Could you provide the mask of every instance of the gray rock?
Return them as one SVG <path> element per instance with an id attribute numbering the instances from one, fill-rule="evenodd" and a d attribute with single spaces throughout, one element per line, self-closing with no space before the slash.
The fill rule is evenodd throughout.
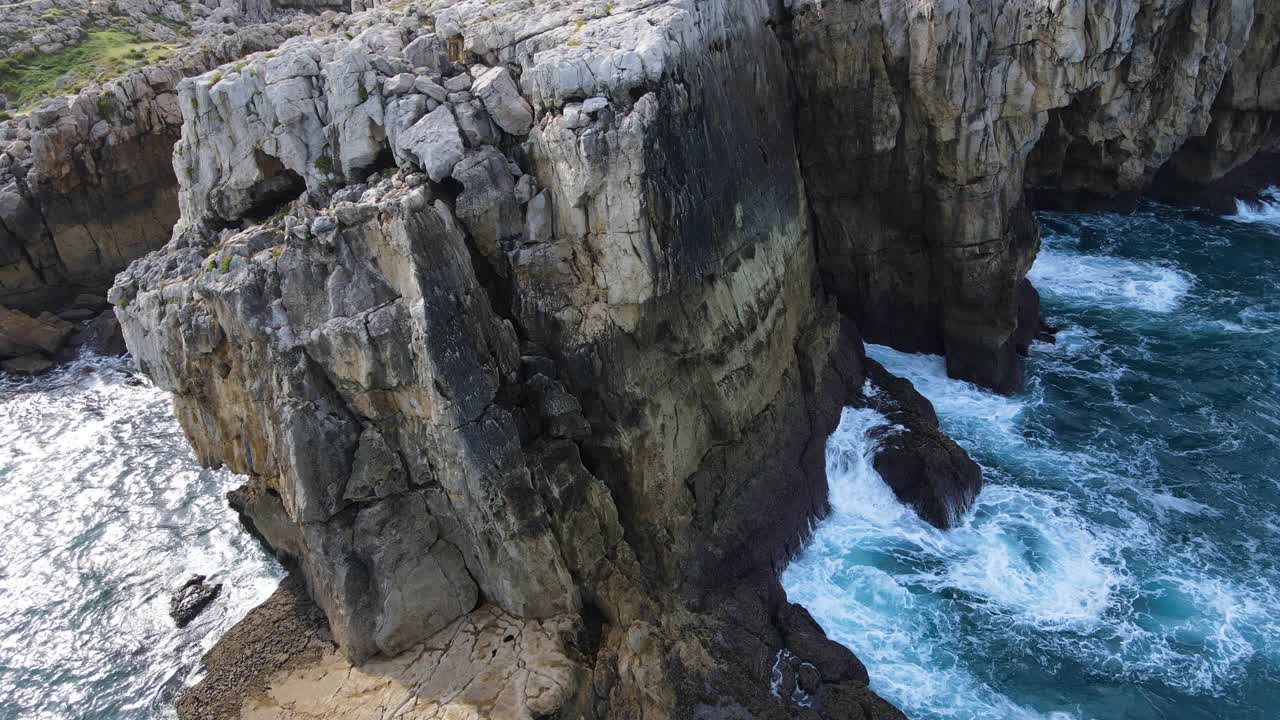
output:
<path id="1" fill-rule="evenodd" d="M 439 103 L 445 102 L 449 92 L 444 88 L 429 78 L 423 77 L 417 77 L 415 81 L 415 90 L 419 93 L 427 96 Z"/>
<path id="2" fill-rule="evenodd" d="M 468 147 L 477 147 L 487 144 L 493 144 L 497 142 L 499 135 L 488 114 L 478 99 L 472 101 L 454 105 L 453 108 L 458 125 Z"/>
<path id="3" fill-rule="evenodd" d="M 385 95 L 404 95 L 414 90 L 416 77 L 409 73 L 400 73 L 393 77 L 386 80 L 383 85 L 383 91 Z"/>
<path id="4" fill-rule="evenodd" d="M 400 151 L 416 159 L 417 163 L 432 181 L 439 182 L 452 174 L 454 167 L 463 157 L 464 147 L 457 123 L 448 106 L 441 106 L 422 118 L 397 139 L 397 146 Z"/>
<path id="5" fill-rule="evenodd" d="M 446 90 L 453 93 L 467 91 L 472 87 L 472 79 L 470 75 L 463 73 L 452 77 L 446 78 L 443 83 Z"/>
<path id="6" fill-rule="evenodd" d="M 507 132 L 516 135 L 527 135 L 533 123 L 532 109 L 520 94 L 510 71 L 504 66 L 490 68 L 477 79 L 472 87 L 473 94 L 481 100 L 496 124 Z"/>
<path id="7" fill-rule="evenodd" d="M 347 501 L 366 502 L 399 494 L 407 490 L 406 476 L 402 463 L 376 429 L 368 426 L 361 435 L 344 496 Z"/>
<path id="8" fill-rule="evenodd" d="M 530 200 L 526 208 L 526 221 L 525 234 L 528 241 L 532 243 L 545 243 L 550 241 L 553 236 L 552 214 L 551 213 L 549 195 L 545 192 L 540 192 Z"/>
<path id="9" fill-rule="evenodd" d="M 504 156 L 491 146 L 468 152 L 467 157 L 454 169 L 454 177 L 463 185 L 463 191 L 456 200 L 455 208 L 458 218 L 469 231 L 478 249 L 501 273 L 506 261 L 501 257 L 501 245 L 504 240 L 519 237 L 524 228 L 524 220 L 514 194 L 514 182 Z"/>

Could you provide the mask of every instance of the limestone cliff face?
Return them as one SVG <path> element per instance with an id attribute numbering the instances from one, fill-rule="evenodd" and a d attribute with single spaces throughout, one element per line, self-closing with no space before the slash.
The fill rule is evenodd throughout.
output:
<path id="1" fill-rule="evenodd" d="M 131 261 L 165 243 L 178 216 L 177 188 L 171 161 L 173 145 L 179 137 L 182 118 L 174 89 L 183 77 L 257 50 L 274 47 L 295 29 L 272 26 L 259 26 L 192 46 L 174 63 L 131 71 L 119 79 L 91 87 L 74 96 L 46 101 L 24 118 L 0 124 L 0 304 L 34 312 L 56 309 L 82 291 L 104 292 L 118 272 Z"/>
<path id="2" fill-rule="evenodd" d="M 400 9 L 376 8 L 176 86 L 182 131 L 173 156 L 181 218 L 169 243 L 120 274 L 110 296 L 141 369 L 174 394 L 176 412 L 201 461 L 251 476 L 231 500 L 266 543 L 297 563 L 336 640 L 353 662 L 437 651 L 432 638 L 498 615 L 554 621 L 570 670 L 512 716 L 619 717 L 751 716 L 898 717 L 866 687 L 866 671 L 783 595 L 775 574 L 827 507 L 822 448 L 845 402 L 859 403 L 866 374 L 859 332 L 906 349 L 946 352 L 951 373 L 1009 391 L 1020 383 L 1019 353 L 1039 328 L 1037 296 L 1024 279 L 1038 242 L 1023 191 L 1030 167 L 1049 178 L 1045 130 L 1085 105 L 1086 93 L 1109 98 L 1095 118 L 1138 116 L 1105 136 L 1132 138 L 1138 163 L 1098 161 L 1095 175 L 1146 183 L 1188 135 L 1203 131 L 1230 62 L 1250 47 L 1253 4 L 982 4 L 737 0 L 625 0 L 616 3 L 424 0 Z M 940 527 L 956 520 L 978 492 L 979 470 L 938 428 L 929 404 L 905 386 L 877 406 L 915 433 L 887 442 L 878 464 L 899 496 Z M 1136 76 L 1145 57 L 1152 78 L 1164 78 L 1170 56 L 1186 62 L 1154 100 Z M 880 386 L 899 386 L 873 365 Z"/>
<path id="3" fill-rule="evenodd" d="M 1268 144 L 1274 102 L 1276 21 L 1272 3 L 1132 0 L 972 3 L 963 1 L 863 2 L 787 1 L 789 21 L 784 27 L 799 88 L 798 116 L 802 162 L 814 212 L 822 275 L 868 338 L 908 350 L 945 353 L 950 374 L 1007 392 L 1021 387 L 1021 365 L 1015 354 L 1018 287 L 1039 246 L 1023 190 L 1029 185 L 1040 202 L 1063 204 L 1079 193 L 1110 198 L 1143 190 L 1190 137 L 1209 152 L 1188 150 L 1175 165 L 1200 185 L 1212 182 Z"/>
<path id="4" fill-rule="evenodd" d="M 782 596 L 775 573 L 827 502 L 821 450 L 845 395 L 863 384 L 860 340 L 820 291 L 790 116 L 774 111 L 789 102 L 792 87 L 768 2 L 620 3 L 579 27 L 568 3 L 541 34 L 528 35 L 528 2 L 452 4 L 429 23 L 377 9 L 354 37 L 300 38 L 177 88 L 184 129 L 174 157 L 183 214 L 172 243 L 123 272 L 111 294 L 140 368 L 173 392 L 177 414 L 200 458 L 255 478 L 232 499 L 267 543 L 298 563 L 339 644 L 356 661 L 402 653 L 486 603 L 518 617 L 595 618 L 601 625 L 579 653 L 577 680 L 557 683 L 552 705 L 576 717 L 680 717 L 719 707 L 757 715 L 798 711 L 810 692 L 826 717 L 895 717 L 897 712 L 867 690 L 865 671 Z M 769 692 L 771 671 L 794 680 L 805 662 L 825 668 L 806 691 L 779 699 Z M 746 113 L 733 101 L 752 95 L 760 101 Z"/>

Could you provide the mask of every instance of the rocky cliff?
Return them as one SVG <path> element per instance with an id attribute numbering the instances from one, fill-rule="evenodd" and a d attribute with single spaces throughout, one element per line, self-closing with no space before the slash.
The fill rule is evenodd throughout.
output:
<path id="1" fill-rule="evenodd" d="M 355 14 L 340 33 L 314 33 L 176 85 L 182 129 L 173 157 L 181 216 L 170 243 L 120 274 L 110 296 L 140 368 L 173 394 L 177 415 L 201 460 L 251 477 L 231 498 L 254 531 L 299 569 L 346 659 L 319 659 L 251 699 L 264 714 L 299 711 L 278 688 L 304 696 L 343 662 L 364 663 L 360 683 L 406 717 L 463 705 L 513 717 L 898 717 L 868 686 L 864 668 L 783 595 L 776 574 L 827 507 L 822 447 L 844 403 L 874 403 L 905 431 L 886 434 L 877 464 L 901 498 L 940 527 L 960 517 L 981 483 L 974 463 L 939 430 L 928 402 L 863 358 L 860 333 L 909 349 L 946 352 L 951 373 L 1010 391 L 1021 381 L 1018 355 L 1041 328 L 1035 291 L 1024 281 L 1038 238 L 1023 190 L 1029 162 L 1049 178 L 1045 130 L 1088 92 L 1142 104 L 1136 61 L 1149 51 L 1187 63 L 1167 97 L 1117 133 L 1132 133 L 1143 169 L 1123 161 L 1126 182 L 1147 181 L 1190 134 L 1204 130 L 1227 68 L 1252 43 L 1253 3 L 1014 4 L 637 0 L 614 2 L 424 1 Z M 495 626 L 538 643 L 507 648 L 489 680 L 444 694 L 427 670 L 501 640 Z M 526 646 L 555 668 L 531 684 Z M 868 374 L 890 397 L 862 398 Z"/>
<path id="2" fill-rule="evenodd" d="M 946 354 L 949 374 L 1007 392 L 1021 387 L 1021 364 L 1016 355 L 1019 286 L 1039 246 L 1025 188 L 1040 205 L 1077 205 L 1083 197 L 1110 204 L 1147 189 L 1157 172 L 1176 156 L 1173 173 L 1190 186 L 1205 187 L 1275 142 L 1280 31 L 1274 2 L 1062 0 L 974 3 L 963 0 L 918 0 L 914 2 L 844 2 L 788 0 L 784 29 L 799 90 L 797 109 L 801 157 L 812 203 L 823 278 L 868 338 L 906 350 Z"/>
<path id="3" fill-rule="evenodd" d="M 178 215 L 177 186 L 171 163 L 172 147 L 179 137 L 182 120 L 174 90 L 180 80 L 251 52 L 277 46 L 284 38 L 304 30 L 298 25 L 257 25 L 219 37 L 195 41 L 177 58 L 164 64 L 131 71 L 117 79 L 90 86 L 75 95 L 45 101 L 28 114 L 0 125 L 0 305 L 32 312 L 58 309 L 82 291 L 105 293 L 115 275 L 131 261 L 167 242 Z"/>

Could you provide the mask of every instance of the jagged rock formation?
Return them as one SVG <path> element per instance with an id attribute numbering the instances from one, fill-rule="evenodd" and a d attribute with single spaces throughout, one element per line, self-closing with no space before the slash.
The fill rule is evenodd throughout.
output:
<path id="1" fill-rule="evenodd" d="M 402 653 L 487 602 L 517 617 L 599 618 L 601 639 L 578 665 L 596 675 L 592 686 L 565 689 L 596 717 L 677 716 L 716 706 L 759 715 L 788 708 L 770 694 L 768 678 L 780 650 L 791 648 L 786 674 L 799 672 L 810 647 L 827 653 L 813 701 L 826 717 L 897 715 L 869 691 L 849 652 L 817 641 L 818 628 L 792 622 L 774 573 L 826 505 L 821 440 L 833 427 L 846 389 L 862 385 L 860 341 L 819 292 L 790 118 L 772 113 L 736 114 L 731 99 L 753 92 L 789 97 L 789 76 L 764 3 L 716 2 L 677 8 L 623 3 L 595 27 L 576 28 L 566 5 L 559 25 L 519 49 L 542 60 L 525 68 L 454 47 L 397 16 L 347 38 L 295 39 L 238 67 L 179 84 L 184 133 L 174 156 L 183 214 L 172 244 L 122 273 L 111 295 L 141 369 L 174 393 L 175 409 L 200 458 L 255 478 L 234 500 L 258 533 L 299 566 L 346 656 L 356 661 Z M 434 17 L 435 28 L 466 22 L 514 54 L 523 22 L 470 23 L 488 3 L 458 4 Z M 634 72 L 619 80 L 570 71 L 587 42 Z M 755 28 L 755 39 L 709 55 L 661 39 L 679 33 L 723 43 L 741 28 Z M 620 40 L 637 33 L 654 43 L 643 57 Z"/>
<path id="2" fill-rule="evenodd" d="M 835 2 L 788 0 L 785 32 L 799 89 L 798 120 L 806 184 L 813 205 L 823 278 L 869 339 L 907 350 L 946 354 L 949 374 L 1007 392 L 1021 387 L 1021 366 L 1011 340 L 1016 328 L 1018 286 L 1038 251 L 1038 234 L 1024 197 L 1024 184 L 1034 189 L 1037 201 L 1061 203 L 1078 194 L 1109 197 L 1141 191 L 1189 138 L 1198 137 L 1220 153 L 1209 167 L 1191 172 L 1191 149 L 1178 164 L 1195 183 L 1208 184 L 1264 146 L 1275 108 L 1277 30 L 1273 3 L 1133 0 L 973 3 L 957 0 L 902 2 Z M 1223 83 L 1232 67 L 1238 80 Z"/>
<path id="3" fill-rule="evenodd" d="M 179 3 L 172 0 L 117 0 L 111 3 L 98 3 L 81 0 L 20 0 L 0 5 L 5 13 L 6 22 L 0 32 L 0 58 L 49 53 L 77 45 L 90 30 L 107 28 L 128 33 L 142 39 L 156 41 L 180 41 L 191 35 L 220 35 L 233 32 L 236 26 L 264 23 L 272 19 L 275 4 L 269 0 L 195 0 Z"/>
<path id="4" fill-rule="evenodd" d="M 1134 103 L 1129 69 L 1144 47 L 1209 47 L 1218 61 L 1171 92 L 1183 109 L 1155 108 L 1128 131 L 1187 137 L 1217 91 L 1247 0 L 1203 16 L 1175 8 L 1015 3 L 1004 12 L 968 4 L 712 0 L 425 2 L 355 14 L 343 34 L 316 32 L 176 86 L 183 131 L 173 156 L 181 218 L 168 245 L 122 272 L 110 294 L 139 367 L 167 390 L 199 460 L 251 476 L 231 499 L 253 530 L 298 568 L 350 663 L 402 656 L 441 631 L 501 615 L 554 622 L 591 640 L 570 653 L 553 702 L 570 717 L 899 717 L 866 687 L 866 670 L 784 597 L 775 574 L 827 508 L 822 446 L 846 400 L 858 402 L 867 375 L 858 328 L 905 349 L 946 351 L 951 372 L 1008 391 L 1020 382 L 1019 354 L 1042 329 L 1035 292 L 1023 278 L 1038 244 L 1022 181 L 1052 112 L 1109 83 Z M 874 403 L 909 429 L 883 438 L 882 464 L 901 497 L 943 527 L 977 494 L 976 465 L 939 431 L 926 401 L 872 367 L 890 399 Z M 1141 151 L 1145 179 L 1164 160 Z"/>
<path id="5" fill-rule="evenodd" d="M 105 293 L 115 275 L 132 260 L 166 243 L 178 216 L 177 184 L 172 165 L 172 149 L 180 134 L 182 115 L 177 106 L 176 85 L 182 78 L 255 51 L 277 47 L 285 38 L 306 29 L 302 22 L 289 25 L 255 25 L 228 35 L 195 42 L 171 63 L 132 71 L 114 81 L 91 86 L 73 97 L 51 99 L 15 121 L 0 124 L 0 304 L 34 313 L 57 309 L 81 292 Z"/>

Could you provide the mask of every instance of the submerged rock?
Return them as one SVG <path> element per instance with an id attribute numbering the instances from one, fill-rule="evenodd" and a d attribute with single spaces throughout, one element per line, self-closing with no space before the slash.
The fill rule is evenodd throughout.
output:
<path id="1" fill-rule="evenodd" d="M 28 354 L 0 361 L 0 368 L 6 372 L 21 375 L 37 375 L 52 368 L 55 364 L 45 356 L 37 354 Z"/>
<path id="2" fill-rule="evenodd" d="M 192 575 L 174 594 L 170 600 L 169 613 L 179 628 L 185 627 L 201 613 L 219 594 L 222 588 L 222 583 L 206 583 L 207 578 L 203 575 Z"/>
<path id="3" fill-rule="evenodd" d="M 957 443 L 940 430 L 936 413 L 930 401 L 918 392 L 908 380 L 891 375 L 877 361 L 866 359 L 867 377 L 878 391 L 866 397 L 850 397 L 850 405 L 872 407 L 885 416 L 889 424 L 872 430 L 872 437 L 876 446 L 873 462 L 875 470 L 903 504 L 910 506 L 925 520 L 936 527 L 946 529 L 956 524 L 972 505 L 982 486 L 981 469 Z"/>

